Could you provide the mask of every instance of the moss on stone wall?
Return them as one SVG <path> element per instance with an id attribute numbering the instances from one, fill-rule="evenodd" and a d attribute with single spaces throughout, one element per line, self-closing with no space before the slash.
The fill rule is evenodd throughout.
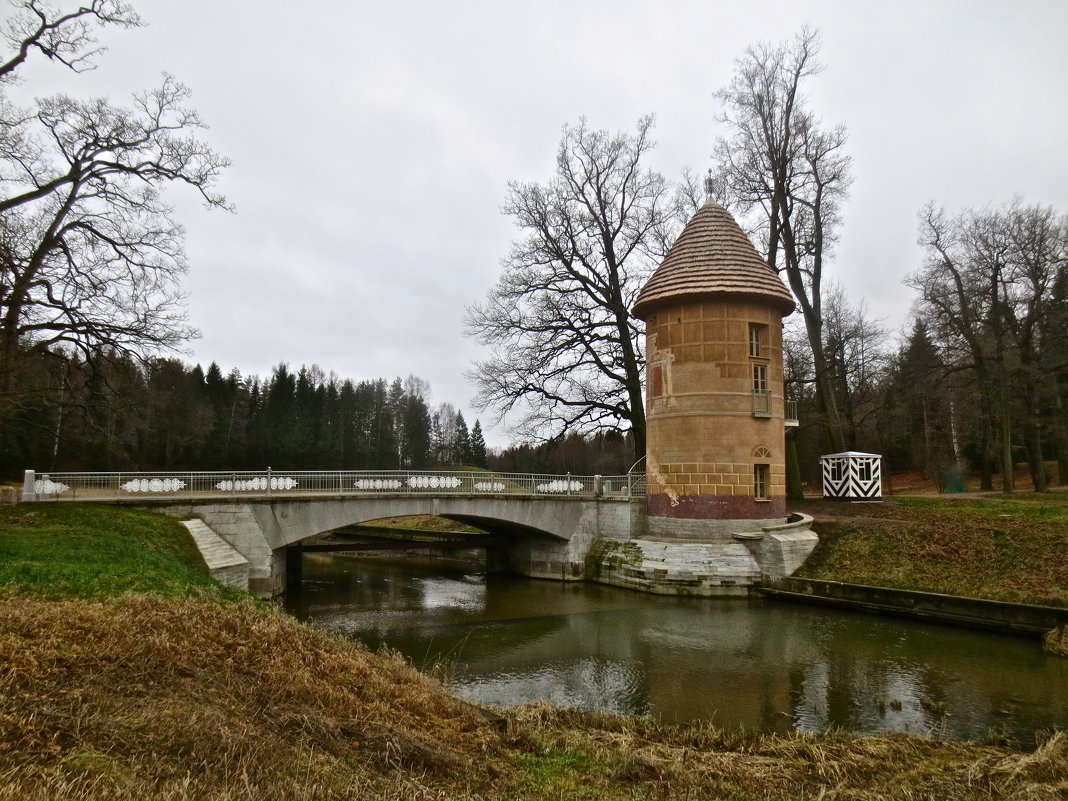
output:
<path id="1" fill-rule="evenodd" d="M 586 579 L 594 579 L 600 576 L 602 567 L 607 567 L 617 569 L 627 564 L 639 566 L 644 559 L 644 555 L 640 548 L 632 542 L 623 540 L 603 539 L 595 539 L 591 545 L 586 557 L 584 574 Z"/>

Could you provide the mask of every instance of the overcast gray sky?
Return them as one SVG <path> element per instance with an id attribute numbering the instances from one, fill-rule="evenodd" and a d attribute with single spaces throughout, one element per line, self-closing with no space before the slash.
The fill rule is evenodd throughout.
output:
<path id="1" fill-rule="evenodd" d="M 71 76 L 38 62 L 24 72 L 23 93 L 109 94 L 118 101 L 172 73 L 194 91 L 193 103 L 210 125 L 209 142 L 234 162 L 221 184 L 237 213 L 205 212 L 190 196 L 171 195 L 187 229 L 189 316 L 202 333 L 187 358 L 263 376 L 278 362 L 317 364 L 351 379 L 417 375 L 431 382 L 434 403 L 446 400 L 489 422 L 468 404 L 473 391 L 462 376 L 481 350 L 461 332 L 463 308 L 485 297 L 516 230 L 500 212 L 508 181 L 549 179 L 562 126 L 586 115 L 591 127 L 630 131 L 641 114 L 656 114 L 654 167 L 675 180 L 685 166 L 704 173 L 717 135 L 715 91 L 729 82 L 734 62 L 751 43 L 789 39 L 807 23 L 822 32 L 824 73 L 809 85 L 812 107 L 827 123 L 847 125 L 855 179 L 832 269 L 849 296 L 894 330 L 905 324 L 912 296 L 901 280 L 918 266 L 917 211 L 931 199 L 951 210 L 1022 199 L 1068 211 L 1068 46 L 1068 3 L 1063 0 L 929 2 L 648 0 L 407 2 L 310 2 L 302 4 L 240 0 L 134 0 L 148 28 L 104 33 L 108 52 L 91 75 Z M 487 431 L 490 444 L 504 444 L 506 431 Z"/>

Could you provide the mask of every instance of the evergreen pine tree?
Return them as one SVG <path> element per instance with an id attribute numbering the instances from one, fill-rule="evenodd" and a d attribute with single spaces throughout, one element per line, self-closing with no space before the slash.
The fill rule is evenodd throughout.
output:
<path id="1" fill-rule="evenodd" d="M 453 459 L 456 464 L 463 465 L 470 464 L 472 459 L 471 450 L 471 441 L 468 428 L 461 411 L 457 411 L 456 420 L 455 443 L 453 451 L 454 455 Z"/>
<path id="2" fill-rule="evenodd" d="M 487 467 L 487 460 L 486 447 L 480 422 L 477 418 L 470 434 L 470 452 L 471 456 L 470 463 L 474 466 L 483 468 Z"/>

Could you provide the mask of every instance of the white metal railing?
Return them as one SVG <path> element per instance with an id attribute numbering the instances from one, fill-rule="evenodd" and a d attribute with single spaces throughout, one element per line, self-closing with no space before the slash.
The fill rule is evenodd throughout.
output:
<path id="1" fill-rule="evenodd" d="M 645 497 L 647 491 L 646 468 L 647 461 L 645 456 L 641 456 L 630 468 L 627 475 L 627 488 L 629 497 Z"/>
<path id="2" fill-rule="evenodd" d="M 355 496 L 393 494 L 451 495 L 455 494 L 532 496 L 537 497 L 644 497 L 644 472 L 639 483 L 634 475 L 592 476 L 503 473 L 472 471 L 268 471 L 158 472 L 25 472 L 22 499 L 27 502 L 61 500 L 99 501 L 184 498 L 264 498 L 333 495 Z"/>
<path id="3" fill-rule="evenodd" d="M 772 396 L 770 391 L 753 389 L 753 413 L 761 415 L 770 415 L 772 412 Z"/>
<path id="4" fill-rule="evenodd" d="M 797 401 L 785 400 L 784 417 L 786 421 L 796 424 L 798 422 Z"/>

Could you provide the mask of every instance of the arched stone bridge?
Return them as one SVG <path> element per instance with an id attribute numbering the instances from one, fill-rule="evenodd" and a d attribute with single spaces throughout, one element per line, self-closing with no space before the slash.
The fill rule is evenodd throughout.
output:
<path id="1" fill-rule="evenodd" d="M 173 473 L 37 473 L 26 471 L 22 501 L 87 501 L 130 504 L 155 510 L 180 519 L 200 521 L 203 525 L 190 526 L 203 551 L 213 537 L 221 540 L 247 562 L 249 590 L 260 596 L 273 596 L 285 590 L 288 548 L 320 533 L 387 517 L 434 515 L 483 528 L 507 543 L 491 556 L 500 568 L 530 576 L 560 579 L 581 579 L 589 547 L 595 538 L 626 539 L 641 536 L 645 501 L 644 476 L 564 476 L 470 472 L 345 472 Z"/>
<path id="2" fill-rule="evenodd" d="M 476 472 L 266 472 L 256 473 L 25 473 L 22 502 L 81 501 L 133 504 L 182 519 L 216 576 L 266 598 L 285 591 L 289 558 L 301 542 L 320 533 L 381 518 L 429 514 L 475 525 L 497 536 L 488 539 L 490 569 L 559 580 L 583 579 L 588 565 L 597 581 L 666 594 L 709 595 L 744 595 L 765 576 L 791 575 L 818 541 L 804 514 L 770 526 L 767 521 L 737 521 L 752 527 L 732 528 L 695 540 L 679 529 L 679 539 L 647 537 L 645 476 L 562 476 Z"/>

